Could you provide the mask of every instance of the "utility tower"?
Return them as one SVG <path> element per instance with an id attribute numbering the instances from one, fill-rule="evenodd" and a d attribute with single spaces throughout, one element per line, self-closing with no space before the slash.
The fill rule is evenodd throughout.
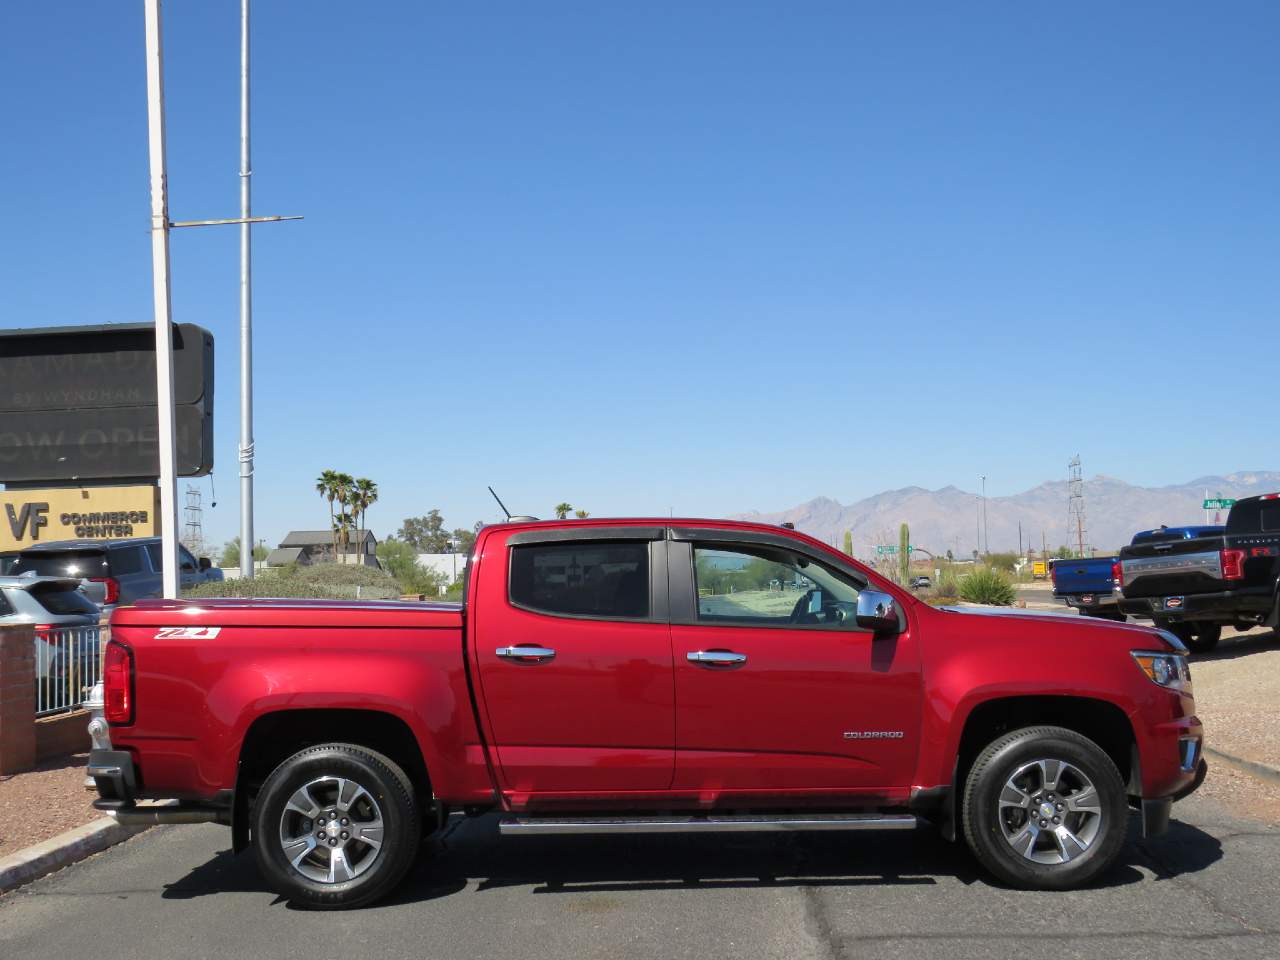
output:
<path id="1" fill-rule="evenodd" d="M 205 553 L 202 525 L 202 495 L 200 490 L 195 484 L 187 484 L 186 488 L 184 514 L 184 528 L 181 542 L 191 553 L 197 556 L 201 556 Z"/>
<path id="2" fill-rule="evenodd" d="M 1082 472 L 1080 456 L 1077 454 L 1069 463 L 1069 497 L 1067 535 L 1067 542 L 1076 542 L 1079 557 L 1091 556 L 1092 552 L 1088 547 L 1088 541 Z"/>

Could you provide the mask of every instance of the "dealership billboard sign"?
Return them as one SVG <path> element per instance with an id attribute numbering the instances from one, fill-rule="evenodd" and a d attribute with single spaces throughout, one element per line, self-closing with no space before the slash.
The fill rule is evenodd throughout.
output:
<path id="1" fill-rule="evenodd" d="M 156 478 L 159 474 L 158 430 L 154 328 L 150 323 L 0 331 L 0 483 L 84 482 Z M 174 324 L 173 333 L 177 475 L 200 476 L 211 472 L 213 464 L 213 336 L 194 324 Z"/>
<path id="2" fill-rule="evenodd" d="M 7 491 L 0 493 L 0 551 L 11 551 L 42 542 L 76 539 L 89 540 L 106 540 L 159 534 L 158 486 L 150 485 L 132 486 L 72 487 Z"/>

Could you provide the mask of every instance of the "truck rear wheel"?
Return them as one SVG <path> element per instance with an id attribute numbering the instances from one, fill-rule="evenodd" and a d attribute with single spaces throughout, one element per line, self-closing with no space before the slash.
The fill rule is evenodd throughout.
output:
<path id="1" fill-rule="evenodd" d="M 414 861 L 421 830 L 420 815 L 411 783 L 401 768 L 382 754 L 354 744 L 330 743 L 304 749 L 279 765 L 268 777 L 257 798 L 253 818 L 253 839 L 259 868 L 273 889 L 295 903 L 330 908 L 346 908 L 364 905 L 384 896 L 400 881 Z"/>
<path id="2" fill-rule="evenodd" d="M 1084 885 L 1113 864 L 1124 842 L 1128 816 L 1124 784 L 1113 762 L 1092 740 L 1065 728 L 1045 726 L 1020 729 L 993 741 L 975 760 L 965 784 L 961 814 L 966 841 L 980 863 L 997 877 L 1015 887 L 1029 889 L 1067 889 Z"/>
<path id="3" fill-rule="evenodd" d="M 1196 623 L 1193 631 L 1184 641 L 1191 652 L 1198 653 L 1208 652 L 1216 647 L 1220 641 L 1222 629 L 1221 624 L 1211 623 Z"/>

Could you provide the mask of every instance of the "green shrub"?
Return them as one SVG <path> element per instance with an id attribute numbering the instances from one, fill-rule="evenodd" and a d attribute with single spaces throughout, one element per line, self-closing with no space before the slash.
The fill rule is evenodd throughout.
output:
<path id="1" fill-rule="evenodd" d="M 228 597 L 235 598 L 264 598 L 269 597 L 343 599 L 396 599 L 403 593 L 397 581 L 387 573 L 370 567 L 327 563 L 308 566 L 292 566 L 264 571 L 251 580 L 237 579 L 202 584 L 182 591 L 183 597 L 202 598 Z"/>
<path id="2" fill-rule="evenodd" d="M 954 599 L 960 596 L 959 582 L 951 572 L 947 571 L 942 574 L 934 585 L 932 591 L 933 596 L 939 598 Z"/>
<path id="3" fill-rule="evenodd" d="M 959 585 L 959 594 L 962 599 L 977 604 L 1001 606 L 1011 606 L 1015 599 L 1015 591 L 1009 578 L 998 570 L 987 568 L 979 568 L 963 578 Z"/>

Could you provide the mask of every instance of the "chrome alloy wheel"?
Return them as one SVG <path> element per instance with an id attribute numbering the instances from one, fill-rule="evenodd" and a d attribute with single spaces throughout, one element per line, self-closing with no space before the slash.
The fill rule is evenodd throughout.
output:
<path id="1" fill-rule="evenodd" d="M 377 859 L 383 845 L 383 820 L 381 810 L 370 793 L 353 780 L 336 777 L 321 777 L 301 786 L 290 798 L 281 814 L 279 839 L 285 857 L 297 871 L 310 880 L 330 884 L 346 882 L 359 876 L 369 869 Z"/>
<path id="2" fill-rule="evenodd" d="M 1021 765 L 1008 780 L 1001 791 L 998 802 L 998 818 L 1005 839 L 1016 852 L 1027 860 L 1044 864 L 1060 864 L 1076 859 L 1087 851 L 1100 832 L 1103 819 L 1102 804 L 1094 784 L 1078 767 L 1060 760 L 1040 759 Z"/>

